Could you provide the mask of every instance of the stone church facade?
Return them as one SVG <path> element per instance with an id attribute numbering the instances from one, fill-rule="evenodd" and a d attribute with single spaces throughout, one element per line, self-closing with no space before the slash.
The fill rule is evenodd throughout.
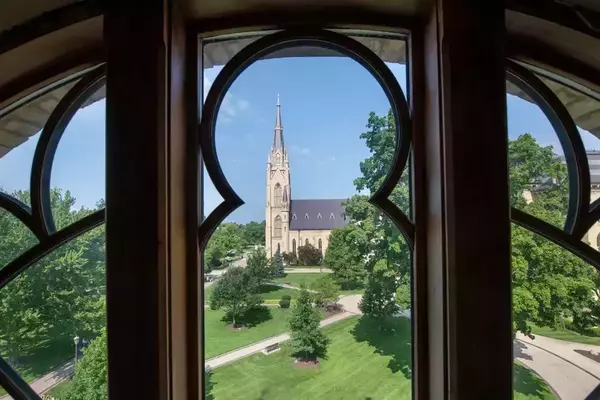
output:
<path id="1" fill-rule="evenodd" d="M 266 222 L 265 243 L 267 255 L 272 257 L 277 251 L 297 254 L 298 247 L 306 244 L 310 244 L 319 249 L 324 255 L 328 245 L 331 230 L 346 225 L 343 203 L 346 199 L 292 199 L 290 161 L 284 142 L 280 102 L 278 97 L 277 104 L 273 144 L 268 158 L 266 172 Z"/>

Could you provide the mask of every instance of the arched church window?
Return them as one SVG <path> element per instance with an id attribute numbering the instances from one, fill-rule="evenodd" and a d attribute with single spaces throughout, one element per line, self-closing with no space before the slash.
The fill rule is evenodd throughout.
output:
<path id="1" fill-rule="evenodd" d="M 309 240 L 307 239 L 305 239 L 305 246 L 308 246 L 309 244 Z"/>
<path id="2" fill-rule="evenodd" d="M 323 252 L 322 249 L 322 240 L 320 237 L 318 241 L 318 246 L 319 252 L 323 253 L 321 252 Z"/>
<path id="3" fill-rule="evenodd" d="M 275 207 L 279 207 L 281 206 L 282 192 L 282 188 L 280 184 L 278 182 L 275 186 L 274 191 L 274 203 Z"/>
<path id="4" fill-rule="evenodd" d="M 292 241 L 292 254 L 296 255 L 296 241 L 294 238 Z"/>
<path id="5" fill-rule="evenodd" d="M 273 236 L 276 237 L 280 237 L 282 236 L 281 223 L 281 218 L 279 215 L 275 217 L 274 222 L 274 232 Z"/>
<path id="6" fill-rule="evenodd" d="M 280 243 L 278 243 L 277 246 L 277 252 L 280 253 Z"/>

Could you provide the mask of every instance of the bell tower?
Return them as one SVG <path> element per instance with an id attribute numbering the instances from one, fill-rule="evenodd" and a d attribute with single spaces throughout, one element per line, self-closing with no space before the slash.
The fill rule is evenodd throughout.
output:
<path id="1" fill-rule="evenodd" d="M 267 255 L 270 257 L 274 255 L 279 247 L 280 253 L 289 252 L 289 214 L 291 194 L 290 183 L 290 171 L 288 155 L 284 142 L 280 100 L 278 94 L 276 109 L 276 119 L 275 123 L 273 144 L 269 155 L 267 164 L 266 207 L 266 217 L 265 222 L 266 230 L 265 235 L 266 243 L 265 243 Z"/>

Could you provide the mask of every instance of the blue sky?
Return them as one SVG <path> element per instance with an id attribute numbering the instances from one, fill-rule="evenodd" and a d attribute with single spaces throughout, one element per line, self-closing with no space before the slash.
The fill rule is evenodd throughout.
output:
<path id="1" fill-rule="evenodd" d="M 367 71 L 350 59 L 339 57 L 293 58 L 264 60 L 251 65 L 233 84 L 221 107 L 217 124 L 216 138 L 217 152 L 227 179 L 246 204 L 233 213 L 227 220 L 239 222 L 264 219 L 266 163 L 272 141 L 277 93 L 281 99 L 285 143 L 290 156 L 293 198 L 345 198 L 357 193 L 352 182 L 360 174 L 359 163 L 369 155 L 363 140 L 359 139 L 360 133 L 364 131 L 369 111 L 384 114 L 390 106 L 382 90 Z M 77 112 L 67 129 L 59 146 L 52 171 L 52 185 L 71 191 L 77 200 L 77 205 L 91 207 L 104 196 L 105 180 L 104 114 L 106 102 L 100 101 Z M 513 138 L 529 131 L 544 145 L 554 145 L 556 153 L 562 153 L 558 140 L 550 124 L 538 107 L 516 97 L 507 96 L 509 137 Z M 38 135 L 0 159 L 0 186 L 5 190 L 28 189 L 31 163 Z M 205 188 L 205 213 L 210 212 L 222 200 L 209 182 Z M 406 90 L 405 66 L 401 65 L 388 65 L 402 86 Z M 582 136 L 587 148 L 600 148 L 600 141 L 585 131 Z M 204 85 L 209 86 L 218 74 L 220 68 L 205 70 Z"/>

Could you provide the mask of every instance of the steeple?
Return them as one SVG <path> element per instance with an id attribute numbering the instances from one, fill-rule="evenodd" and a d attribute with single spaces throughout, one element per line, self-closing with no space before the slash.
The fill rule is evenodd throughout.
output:
<path id="1" fill-rule="evenodd" d="M 283 132 L 283 128 L 281 122 L 281 107 L 280 102 L 279 95 L 278 93 L 277 99 L 276 116 L 276 120 L 274 132 L 274 136 L 273 149 L 283 149 L 284 147 Z"/>

